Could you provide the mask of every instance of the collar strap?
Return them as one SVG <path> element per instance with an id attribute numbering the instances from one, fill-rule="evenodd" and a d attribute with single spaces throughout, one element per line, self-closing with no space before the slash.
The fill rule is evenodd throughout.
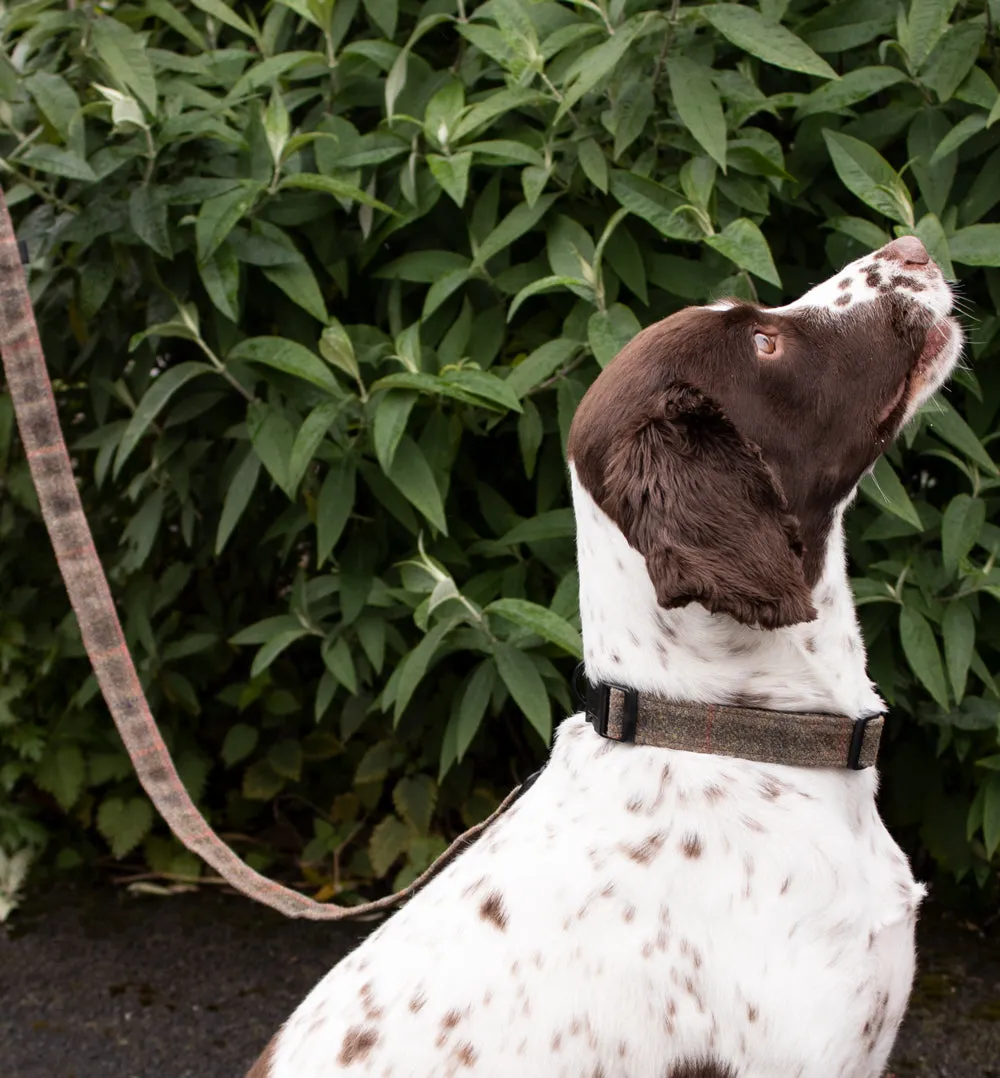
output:
<path id="1" fill-rule="evenodd" d="M 585 701 L 586 719 L 602 737 L 617 741 L 798 767 L 862 769 L 875 765 L 884 722 L 881 714 L 855 720 L 845 716 L 779 711 L 721 705 L 672 702 L 656 695 L 608 682 L 593 684 L 587 679 Z"/>

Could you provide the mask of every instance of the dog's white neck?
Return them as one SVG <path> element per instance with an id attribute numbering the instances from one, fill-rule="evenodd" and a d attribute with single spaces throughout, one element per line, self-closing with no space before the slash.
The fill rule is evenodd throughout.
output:
<path id="1" fill-rule="evenodd" d="M 811 711 L 859 717 L 879 712 L 884 708 L 865 672 L 865 654 L 846 571 L 841 509 L 830 532 L 823 573 L 812 594 L 819 615 L 814 621 L 777 630 L 762 630 L 742 625 L 727 615 L 713 614 L 697 603 L 669 611 L 658 606 L 643 556 L 629 546 L 621 532 L 584 489 L 571 464 L 571 479 L 576 518 L 582 627 L 586 668 L 590 678 L 616 682 L 677 700 L 760 707 L 785 711 Z"/>

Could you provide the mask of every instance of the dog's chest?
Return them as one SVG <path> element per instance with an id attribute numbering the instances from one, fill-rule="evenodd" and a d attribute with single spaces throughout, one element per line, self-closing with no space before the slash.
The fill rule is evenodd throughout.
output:
<path id="1" fill-rule="evenodd" d="M 578 716 L 562 725 L 551 763 L 537 783 L 485 837 L 326 977 L 296 1012 L 281 1035 L 275 1055 L 274 1078 L 312 1078 L 341 1072 L 416 1077 L 471 1073 L 488 1076 L 603 1074 L 606 1078 L 661 1078 L 670 1063 L 709 1056 L 747 1073 L 872 1078 L 880 1069 L 908 995 L 913 969 L 912 928 L 921 891 L 874 811 L 870 777 L 807 772 L 603 743 Z"/>

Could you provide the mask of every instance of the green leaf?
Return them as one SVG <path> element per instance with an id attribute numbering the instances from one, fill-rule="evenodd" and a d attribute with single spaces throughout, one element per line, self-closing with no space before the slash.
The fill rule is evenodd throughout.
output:
<path id="1" fill-rule="evenodd" d="M 294 263 L 287 263 L 262 268 L 263 275 L 281 290 L 290 299 L 320 322 L 325 323 L 329 317 L 321 290 L 312 269 L 304 257 L 300 256 Z"/>
<path id="2" fill-rule="evenodd" d="M 332 465 L 325 478 L 317 500 L 316 517 L 317 539 L 317 565 L 323 565 L 342 534 L 354 505 L 356 497 L 356 467 L 350 459 L 344 458 Z"/>
<path id="3" fill-rule="evenodd" d="M 950 26 L 946 31 L 924 63 L 920 72 L 920 83 L 936 91 L 940 101 L 945 102 L 952 98 L 958 88 L 975 64 L 985 39 L 986 27 L 984 21 L 970 20 Z"/>
<path id="4" fill-rule="evenodd" d="M 59 133 L 65 143 L 69 143 L 71 138 L 71 125 L 80 108 L 80 103 L 76 91 L 61 75 L 52 72 L 39 70 L 24 78 L 23 85 L 33 97 L 38 108 L 48 121 Z"/>
<path id="5" fill-rule="evenodd" d="M 985 782 L 985 796 L 983 814 L 983 836 L 987 857 L 992 858 L 1000 843 L 1000 775 L 991 775 Z"/>
<path id="6" fill-rule="evenodd" d="M 239 318 L 239 287 L 240 279 L 239 262 L 235 253 L 231 247 L 225 245 L 220 247 L 206 260 L 198 264 L 198 271 L 204 286 L 214 306 L 229 320 L 236 323 Z"/>
<path id="7" fill-rule="evenodd" d="M 613 154 L 615 161 L 640 137 L 655 108 L 654 92 L 646 79 L 635 79 L 630 82 L 616 95 L 610 117 L 615 137 Z M 710 80 L 707 80 L 712 92 L 715 92 Z"/>
<path id="8" fill-rule="evenodd" d="M 397 670 L 396 696 L 394 706 L 394 722 L 398 722 L 410 701 L 414 692 L 425 675 L 431 662 L 453 627 L 453 622 L 443 621 L 430 630 L 413 650 L 405 656 Z"/>
<path id="9" fill-rule="evenodd" d="M 308 634 L 308 630 L 300 626 L 298 628 L 279 631 L 266 642 L 258 651 L 251 666 L 251 678 L 256 677 L 268 668 L 280 654 L 294 643 Z"/>
<path id="10" fill-rule="evenodd" d="M 292 448 L 288 466 L 288 481 L 290 489 L 296 490 L 308 467 L 341 410 L 341 404 L 333 402 L 325 402 L 313 409 L 305 419 L 296 435 Z"/>
<path id="11" fill-rule="evenodd" d="M 986 128 L 987 124 L 987 116 L 982 113 L 974 113 L 963 118 L 941 141 L 934 150 L 930 160 L 930 166 L 934 166 L 944 158 L 954 153 L 966 142 Z"/>
<path id="12" fill-rule="evenodd" d="M 248 505 L 259 477 L 260 469 L 260 459 L 249 448 L 234 475 L 225 493 L 215 544 L 215 553 L 217 557 L 221 553 L 240 518 Z"/>
<path id="13" fill-rule="evenodd" d="M 965 494 L 959 494 L 952 499 L 942 517 L 941 526 L 943 563 L 946 570 L 952 575 L 956 574 L 960 562 L 976 544 L 986 519 L 986 503 L 981 499 Z"/>
<path id="14" fill-rule="evenodd" d="M 557 509 L 542 513 L 513 527 L 501 537 L 500 542 L 508 546 L 545 540 L 575 536 L 575 519 L 572 509 Z"/>
<path id="15" fill-rule="evenodd" d="M 358 691 L 357 673 L 349 645 L 343 637 L 325 640 L 321 648 L 321 656 L 327 668 L 340 684 L 344 686 L 351 695 L 355 696 Z"/>
<path id="16" fill-rule="evenodd" d="M 823 133 L 834 166 L 842 182 L 857 197 L 877 211 L 910 227 L 914 224 L 913 206 L 908 191 L 900 178 L 880 154 L 869 145 L 853 137 L 825 129 Z"/>
<path id="17" fill-rule="evenodd" d="M 956 702 L 960 703 L 965 693 L 966 681 L 974 650 L 976 633 L 975 619 L 968 605 L 959 601 L 952 601 L 946 605 L 942 623 L 942 629 L 946 666 Z"/>
<path id="18" fill-rule="evenodd" d="M 261 364 L 301 379 L 314 385 L 338 398 L 343 398 L 343 391 L 328 367 L 312 352 L 300 344 L 284 338 L 264 336 L 247 339 L 236 345 L 229 353 L 228 359 Z"/>
<path id="19" fill-rule="evenodd" d="M 338 199 L 348 199 L 395 216 L 395 212 L 392 208 L 350 183 L 333 177 L 312 173 L 299 173 L 284 177 L 277 189 L 300 189 L 316 191 L 328 194 Z"/>
<path id="20" fill-rule="evenodd" d="M 415 392 L 404 390 L 390 390 L 382 396 L 377 405 L 373 427 L 373 441 L 376 454 L 383 471 L 388 472 L 391 467 L 400 440 L 405 433 L 407 421 L 418 396 Z"/>
<path id="21" fill-rule="evenodd" d="M 321 355 L 327 362 L 343 371 L 356 381 L 360 379 L 360 371 L 351 340 L 339 320 L 333 317 L 323 331 L 319 343 L 319 351 Z"/>
<path id="22" fill-rule="evenodd" d="M 267 761 L 278 775 L 289 780 L 296 781 L 300 778 L 303 758 L 302 748 L 298 741 L 286 739 L 277 743 L 270 748 L 267 755 Z"/>
<path id="23" fill-rule="evenodd" d="M 419 774 L 402 778 L 393 789 L 393 803 L 398 814 L 420 834 L 426 834 L 429 829 L 438 793 L 437 785 L 428 775 Z"/>
<path id="24" fill-rule="evenodd" d="M 447 525 L 442 498 L 432 471 L 422 450 L 413 440 L 404 434 L 400 439 L 392 465 L 385 473 L 392 483 L 415 508 L 443 534 L 447 534 Z"/>
<path id="25" fill-rule="evenodd" d="M 465 151 L 446 157 L 435 154 L 428 155 L 427 160 L 430 171 L 441 187 L 460 209 L 464 204 L 468 188 L 468 178 L 473 156 L 471 152 Z"/>
<path id="26" fill-rule="evenodd" d="M 720 97 L 712 80 L 711 70 L 677 52 L 667 60 L 666 66 L 675 107 L 683 124 L 709 155 L 723 170 L 726 166 L 726 125 Z"/>
<path id="27" fill-rule="evenodd" d="M 634 18 L 615 29 L 614 35 L 599 45 L 586 51 L 574 61 L 566 71 L 563 80 L 563 94 L 555 119 L 557 123 L 582 97 L 593 89 L 612 72 L 629 48 L 639 29 L 639 22 Z"/>
<path id="28" fill-rule="evenodd" d="M 70 179 L 94 183 L 98 178 L 92 168 L 84 158 L 71 150 L 48 144 L 31 146 L 19 159 L 22 164 L 34 169 Z"/>
<path id="29" fill-rule="evenodd" d="M 836 78 L 837 74 L 826 62 L 798 37 L 784 27 L 767 22 L 757 10 L 737 4 L 721 3 L 703 6 L 700 11 L 703 17 L 734 45 L 774 66 L 830 79 Z"/>
<path id="30" fill-rule="evenodd" d="M 100 59 L 116 83 L 132 92 L 152 114 L 156 114 L 157 90 L 155 75 L 142 38 L 123 23 L 110 16 L 103 16 L 90 22 L 91 41 Z"/>
<path id="31" fill-rule="evenodd" d="M 860 491 L 874 504 L 880 507 L 919 530 L 923 530 L 923 525 L 906 491 L 886 457 L 880 457 L 876 462 L 871 473 L 864 476 L 859 485 Z"/>
<path id="32" fill-rule="evenodd" d="M 523 287 L 513 299 L 507 312 L 507 321 L 510 322 L 524 301 L 536 295 L 557 289 L 577 286 L 590 290 L 588 283 L 580 278 L 554 275 L 543 277 Z"/>
<path id="33" fill-rule="evenodd" d="M 289 465 L 295 432 L 291 422 L 285 412 L 279 407 L 273 407 L 259 401 L 253 401 L 247 407 L 247 427 L 254 450 L 272 478 L 290 499 L 295 495 L 289 477 Z"/>
<path id="34" fill-rule="evenodd" d="M 299 619 L 293 615 L 287 614 L 266 618 L 247 627 L 229 638 L 229 643 L 235 645 L 263 644 L 280 632 L 287 630 L 292 630 L 302 627 Z"/>
<path id="35" fill-rule="evenodd" d="M 97 829 L 107 841 L 115 858 L 120 859 L 133 850 L 151 830 L 154 818 L 152 806 L 146 797 L 134 797 L 127 800 L 117 797 L 109 797 L 102 802 L 97 812 L 96 823 Z"/>
<path id="36" fill-rule="evenodd" d="M 938 704 L 947 711 L 949 707 L 948 690 L 940 654 L 933 631 L 923 615 L 910 607 L 903 607 L 900 612 L 899 625 L 900 637 L 904 653 L 913 672 Z"/>
<path id="37" fill-rule="evenodd" d="M 954 156 L 940 158 L 935 161 L 935 151 L 951 131 L 951 125 L 942 110 L 924 109 L 916 116 L 910 127 L 907 142 L 907 149 L 912 171 L 928 209 L 940 217 L 944 212 L 955 175 L 957 162 Z"/>
<path id="38" fill-rule="evenodd" d="M 153 381 L 139 403 L 123 434 L 117 450 L 113 474 L 117 476 L 134 449 L 155 419 L 176 392 L 193 379 L 206 374 L 214 373 L 214 368 L 204 363 L 190 361 L 179 364 L 158 375 Z"/>
<path id="39" fill-rule="evenodd" d="M 167 201 L 162 191 L 144 184 L 132 191 L 129 200 L 129 216 L 132 227 L 141 240 L 163 258 L 170 259 L 172 255 L 167 213 Z"/>
<path id="40" fill-rule="evenodd" d="M 640 332 L 642 327 L 633 312 L 623 304 L 615 303 L 608 310 L 595 312 L 588 321 L 588 340 L 599 365 L 603 368 Z"/>
<path id="41" fill-rule="evenodd" d="M 191 0 L 191 3 L 205 13 L 229 26 L 250 38 L 256 38 L 253 29 L 223 0 Z"/>
<path id="42" fill-rule="evenodd" d="M 368 848 L 369 859 L 375 876 L 380 878 L 386 875 L 393 864 L 407 849 L 412 836 L 410 828 L 395 816 L 391 815 L 381 820 L 373 829 Z"/>
<path id="43" fill-rule="evenodd" d="M 286 782 L 273 768 L 267 760 L 260 760 L 249 766 L 243 776 L 242 791 L 242 797 L 251 800 L 271 801 L 283 788 Z"/>
<path id="44" fill-rule="evenodd" d="M 41 760 L 35 775 L 35 781 L 40 788 L 53 795 L 64 812 L 70 810 L 82 793 L 86 770 L 83 754 L 79 746 L 75 744 L 59 744 L 54 746 L 50 745 Z"/>
<path id="45" fill-rule="evenodd" d="M 702 230 L 688 220 L 684 214 L 678 212 L 684 205 L 684 199 L 675 192 L 653 181 L 641 176 L 615 169 L 611 174 L 610 186 L 612 194 L 625 209 L 650 223 L 666 237 L 680 240 L 695 241 L 702 238 Z"/>
<path id="46" fill-rule="evenodd" d="M 730 223 L 722 232 L 705 238 L 705 242 L 737 265 L 772 284 L 781 287 L 781 281 L 773 261 L 767 241 L 756 224 L 748 218 L 738 218 Z"/>
<path id="47" fill-rule="evenodd" d="M 534 206 L 530 207 L 523 203 L 515 207 L 491 232 L 476 251 L 471 268 L 475 269 L 481 267 L 493 257 L 505 249 L 517 239 L 535 227 L 555 200 L 556 195 L 545 195 L 538 199 Z"/>
<path id="48" fill-rule="evenodd" d="M 953 260 L 964 265 L 1000 267 L 1000 224 L 973 224 L 954 233 L 949 238 L 949 249 Z"/>
<path id="49" fill-rule="evenodd" d="M 796 123 L 809 116 L 827 112 L 838 112 L 860 102 L 889 87 L 907 79 L 906 74 L 897 68 L 885 66 L 870 66 L 856 69 L 844 75 L 839 79 L 825 84 L 806 96 L 797 109 L 794 118 Z"/>
<path id="50" fill-rule="evenodd" d="M 608 174 L 607 161 L 598 143 L 592 137 L 577 143 L 578 159 L 581 167 L 591 183 L 604 193 L 608 192 Z"/>
<path id="51" fill-rule="evenodd" d="M 509 644 L 499 644 L 496 649 L 495 656 L 498 671 L 514 701 L 546 744 L 550 741 L 552 732 L 551 704 L 544 682 L 534 662 L 525 654 Z"/>
<path id="52" fill-rule="evenodd" d="M 225 240 L 236 224 L 252 207 L 264 187 L 261 183 L 254 181 L 241 181 L 238 187 L 202 203 L 195 224 L 195 234 L 199 261 L 206 261 Z"/>
<path id="53" fill-rule="evenodd" d="M 539 346 L 512 369 L 505 383 L 519 399 L 524 398 L 527 393 L 548 378 L 569 361 L 579 349 L 579 343 L 567 338 L 557 337 Z"/>
<path id="54" fill-rule="evenodd" d="M 227 767 L 231 767 L 249 756 L 255 749 L 259 739 L 259 733 L 257 729 L 244 723 L 236 723 L 227 732 L 220 754 Z"/>
<path id="55" fill-rule="evenodd" d="M 508 598 L 494 601 L 485 608 L 485 612 L 498 615 L 556 644 L 569 654 L 582 659 L 582 640 L 578 631 L 561 617 L 545 607 L 526 600 Z"/>
<path id="56" fill-rule="evenodd" d="M 462 690 L 458 709 L 455 748 L 458 761 L 462 760 L 469 748 L 481 724 L 494 689 L 496 674 L 496 667 L 492 660 L 487 659 L 481 662 L 467 679 Z"/>
<path id="57" fill-rule="evenodd" d="M 537 408 L 530 398 L 523 402 L 523 410 L 518 422 L 518 440 L 526 475 L 530 479 L 534 474 L 538 454 L 544 435 L 544 428 L 540 414 Z"/>
<path id="58" fill-rule="evenodd" d="M 952 0 L 911 0 L 907 17 L 901 25 L 900 42 L 908 56 L 913 70 L 919 69 L 947 28 L 950 13 L 953 5 Z"/>
<path id="59" fill-rule="evenodd" d="M 998 468 L 967 423 L 944 397 L 938 395 L 926 404 L 921 411 L 929 428 L 939 437 L 963 453 L 993 475 L 998 474 Z"/>

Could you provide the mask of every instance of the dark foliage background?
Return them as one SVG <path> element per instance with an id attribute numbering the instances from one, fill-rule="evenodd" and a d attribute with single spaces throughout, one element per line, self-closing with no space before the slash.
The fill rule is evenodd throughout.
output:
<path id="1" fill-rule="evenodd" d="M 777 303 L 896 234 L 916 232 L 960 288 L 972 346 L 950 391 L 926 409 L 868 481 L 851 519 L 851 559 L 875 676 L 892 707 L 883 807 L 897 834 L 952 878 L 988 885 L 1000 837 L 1000 691 L 993 675 L 1000 645 L 997 468 L 1000 145 L 996 0 L 855 0 L 665 5 L 643 0 L 348 0 L 77 2 L 26 0 L 0 14 L 0 155 L 6 193 L 31 253 L 31 289 L 84 498 L 149 696 L 193 795 L 252 862 L 274 870 L 293 859 L 313 891 L 328 897 L 375 881 L 402 884 L 543 758 L 553 723 L 571 708 L 566 679 L 580 650 L 573 545 L 563 450 L 569 420 L 588 383 L 638 328 L 687 304 L 729 293 Z M 7 395 L 0 394 L 0 888 L 8 901 L 32 857 L 60 867 L 114 856 L 176 878 L 200 869 L 155 823 L 94 687 L 35 506 Z"/>

